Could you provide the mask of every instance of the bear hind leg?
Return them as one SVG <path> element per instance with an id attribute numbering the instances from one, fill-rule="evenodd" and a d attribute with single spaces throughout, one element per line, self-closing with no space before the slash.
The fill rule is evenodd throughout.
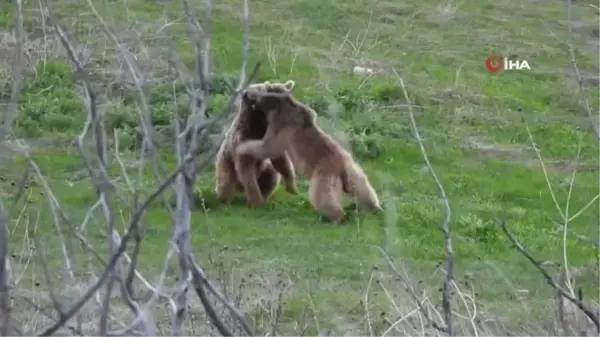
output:
<path id="1" fill-rule="evenodd" d="M 310 180 L 310 186 L 309 193 L 310 201 L 315 210 L 332 222 L 340 224 L 344 222 L 345 215 L 342 205 L 343 190 L 341 178 L 332 176 L 322 176 L 314 173 L 313 176 Z"/>
<path id="2" fill-rule="evenodd" d="M 216 178 L 215 191 L 217 198 L 221 202 L 226 203 L 230 203 L 235 195 L 239 185 L 233 162 L 223 157 L 218 157 L 216 161 Z"/>
<path id="3" fill-rule="evenodd" d="M 238 178 L 241 184 L 244 188 L 244 190 L 247 200 L 248 206 L 257 207 L 262 205 L 264 201 L 258 182 L 256 159 L 250 156 L 238 156 L 235 160 L 235 169 Z"/>
<path id="4" fill-rule="evenodd" d="M 359 209 L 377 212 L 383 210 L 376 192 L 370 183 L 367 176 L 359 166 L 353 163 L 342 175 L 343 189 L 345 193 L 355 198 L 355 201 Z"/>

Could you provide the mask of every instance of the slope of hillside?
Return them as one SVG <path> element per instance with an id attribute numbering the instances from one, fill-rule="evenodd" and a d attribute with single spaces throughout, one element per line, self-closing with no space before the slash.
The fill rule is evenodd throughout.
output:
<path id="1" fill-rule="evenodd" d="M 256 81 L 295 79 L 295 95 L 316 110 L 322 127 L 348 146 L 370 176 L 387 210 L 383 216 L 352 214 L 347 226 L 324 224 L 309 205 L 305 180 L 299 195 L 293 196 L 280 189 L 262 209 L 245 208 L 242 197 L 232 206 L 220 205 L 214 200 L 212 167 L 197 180 L 198 203 L 193 213 L 192 242 L 200 260 L 212 278 L 223 281 L 232 297 L 241 292 L 240 301 L 261 328 L 283 335 L 315 334 L 326 330 L 333 334 L 419 334 L 430 330 L 419 328 L 414 294 L 441 310 L 439 287 L 443 279 L 444 242 L 439 226 L 445 216 L 443 202 L 411 128 L 408 105 L 393 69 L 403 78 L 426 152 L 448 196 L 458 290 L 454 296 L 456 323 L 462 334 L 472 334 L 475 326 L 484 334 L 555 334 L 553 289 L 530 262 L 508 240 L 498 223 L 502 222 L 557 279 L 566 254 L 573 278 L 591 304 L 598 300 L 598 248 L 580 239 L 598 239 L 598 124 L 598 12 L 581 0 L 568 9 L 564 2 L 464 1 L 441 4 L 437 1 L 404 2 L 360 0 L 286 1 L 267 0 L 251 2 L 251 61 L 264 60 Z M 27 2 L 24 6 L 27 67 L 14 134 L 28 140 L 35 160 L 71 221 L 78 224 L 97 198 L 73 142 L 84 123 L 83 103 L 63 48 L 42 19 L 37 4 Z M 96 6 L 120 41 L 133 53 L 148 82 L 145 88 L 152 107 L 166 171 L 175 168 L 169 127 L 174 109 L 185 109 L 187 102 L 175 100 L 183 95 L 169 80 L 168 48 L 173 47 L 191 67 L 194 58 L 179 2 L 131 0 L 102 2 Z M 117 131 L 125 169 L 146 191 L 156 187 L 151 166 L 138 173 L 139 157 L 136 153 L 137 94 L 122 59 L 85 2 L 60 1 L 51 7 L 66 29 L 84 45 L 110 131 Z M 11 253 L 19 258 L 38 218 L 35 235 L 47 256 L 45 262 L 57 268 L 62 264 L 56 230 L 50 222 L 52 209 L 39 179 L 34 179 L 19 202 L 10 206 Z M 210 112 L 224 106 L 228 92 L 225 79 L 236 78 L 241 60 L 240 2 L 228 0 L 214 3 L 212 35 L 215 79 Z M 146 231 L 141 253 L 141 270 L 149 275 L 156 273 L 169 247 L 171 219 L 162 202 L 155 202 L 146 216 Z M 14 142 L 5 142 L 0 169 L 3 196 L 14 198 L 27 161 L 14 150 Z M 0 19 L 1 37 L 0 68 L 9 80 L 15 18 L 12 6 L 1 4 Z M 487 72 L 484 60 L 492 55 L 527 61 L 532 70 Z M 21 288 L 34 289 L 43 276 L 37 259 L 30 265 L 15 257 L 16 268 L 24 270 Z M 90 241 L 106 254 L 104 222 L 99 215 L 88 226 Z M 122 170 L 112 154 L 110 174 L 121 194 L 128 194 Z M 121 203 L 117 229 L 122 230 L 131 208 Z M 353 74 L 354 66 L 371 67 L 376 73 L 368 76 Z M 192 302 L 191 315 L 201 315 L 200 303 Z M 77 263 L 80 277 L 87 270 L 82 257 Z M 394 271 L 381 251 L 386 250 L 397 267 Z M 203 1 L 191 1 L 202 18 Z M 3 101 L 7 103 L 11 88 L 5 85 Z M 478 302 L 478 319 L 474 318 L 472 301 Z M 410 317 L 390 329 L 390 324 L 405 316 Z M 571 234 L 563 235 L 564 218 Z M 83 254 L 73 240 L 75 255 Z M 406 291 L 413 286 L 425 291 Z"/>

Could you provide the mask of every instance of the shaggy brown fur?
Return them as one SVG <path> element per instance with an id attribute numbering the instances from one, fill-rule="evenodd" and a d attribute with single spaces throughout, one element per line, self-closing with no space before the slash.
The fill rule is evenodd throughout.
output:
<path id="1" fill-rule="evenodd" d="M 280 180 L 280 172 L 284 179 L 286 190 L 293 194 L 297 194 L 295 172 L 287 153 L 283 152 L 274 157 L 257 159 L 249 155 L 236 155 L 237 145 L 248 139 L 262 139 L 267 129 L 267 122 L 263 111 L 255 111 L 255 107 L 242 101 L 237 115 L 229 129 L 216 157 L 216 182 L 215 191 L 220 201 L 230 203 L 236 192 L 245 192 L 248 204 L 252 206 L 260 206 L 272 195 Z M 274 92 L 287 92 L 292 90 L 295 84 L 294 80 L 284 83 L 272 83 L 268 82 L 250 85 L 250 90 Z"/>
<path id="2" fill-rule="evenodd" d="M 242 98 L 266 113 L 268 127 L 263 140 L 249 140 L 238 146 L 237 153 L 241 155 L 251 155 L 257 158 L 267 158 L 279 155 L 287 151 L 297 171 L 301 175 L 310 180 L 309 198 L 314 208 L 333 222 L 342 222 L 345 216 L 342 204 L 343 193 L 353 196 L 361 207 L 376 211 L 382 210 L 378 197 L 360 166 L 353 160 L 352 156 L 330 137 L 320 129 L 316 122 L 316 113 L 309 107 L 296 100 L 290 93 L 270 93 L 247 89 Z"/>

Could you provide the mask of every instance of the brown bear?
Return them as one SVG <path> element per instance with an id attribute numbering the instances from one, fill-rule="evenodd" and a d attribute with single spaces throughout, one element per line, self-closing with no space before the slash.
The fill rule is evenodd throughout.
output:
<path id="1" fill-rule="evenodd" d="M 218 199 L 223 202 L 230 203 L 236 192 L 245 192 L 248 204 L 252 206 L 260 206 L 270 197 L 279 183 L 281 174 L 284 178 L 286 190 L 293 194 L 297 194 L 295 172 L 287 153 L 283 152 L 271 158 L 257 159 L 248 155 L 236 155 L 236 148 L 241 142 L 251 139 L 262 139 L 267 129 L 265 114 L 260 111 L 254 111 L 254 107 L 241 100 L 238 113 L 227 132 L 225 139 L 221 145 L 217 154 L 215 163 L 216 171 L 215 177 L 216 181 L 215 191 Z M 248 87 L 253 90 L 275 92 L 289 92 L 296 86 L 294 81 L 290 80 L 284 83 L 273 83 L 267 82 L 254 84 Z"/>
<path id="2" fill-rule="evenodd" d="M 378 197 L 361 167 L 355 162 L 350 153 L 345 150 L 316 124 L 316 113 L 311 108 L 295 99 L 291 92 L 275 93 L 249 89 L 242 95 L 242 99 L 256 106 L 257 110 L 266 113 L 267 125 L 267 130 L 263 140 L 248 140 L 238 146 L 237 151 L 239 155 L 250 155 L 256 158 L 271 158 L 287 152 L 290 157 L 295 168 L 299 174 L 310 180 L 309 198 L 314 208 L 332 222 L 341 223 L 345 217 L 342 201 L 344 193 L 355 197 L 359 206 L 375 211 L 382 211 Z"/>

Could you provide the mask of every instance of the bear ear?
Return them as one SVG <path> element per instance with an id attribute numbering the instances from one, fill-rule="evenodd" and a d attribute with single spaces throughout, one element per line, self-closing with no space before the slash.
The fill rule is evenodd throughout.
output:
<path id="1" fill-rule="evenodd" d="M 295 86 L 295 81 L 291 80 L 289 80 L 285 82 L 284 85 L 285 88 L 291 91 Z"/>
<path id="2" fill-rule="evenodd" d="M 252 104 L 251 100 L 249 96 L 248 89 L 247 89 L 243 91 L 242 95 L 242 99 L 244 103 L 252 105 L 250 104 Z"/>
<path id="3" fill-rule="evenodd" d="M 247 89 L 243 92 L 242 97 L 243 101 L 247 103 L 248 104 L 255 104 L 259 98 L 260 94 L 256 89 Z"/>

